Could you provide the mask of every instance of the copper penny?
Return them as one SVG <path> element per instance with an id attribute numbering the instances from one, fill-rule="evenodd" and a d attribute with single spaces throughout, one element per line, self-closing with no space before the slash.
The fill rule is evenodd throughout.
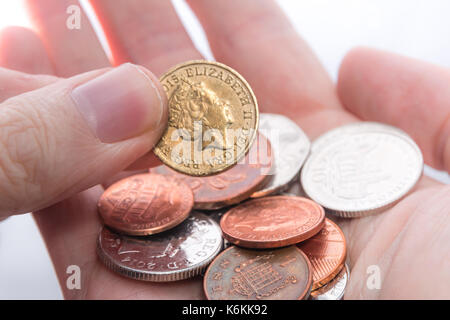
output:
<path id="1" fill-rule="evenodd" d="M 194 211 L 183 223 L 172 229 L 159 234 L 142 237 L 129 236 L 116 233 L 104 227 L 99 236 L 97 250 L 99 257 L 107 267 L 118 273 L 131 278 L 147 281 L 166 282 L 186 279 L 201 274 L 222 248 L 222 239 L 220 229 L 217 223 L 205 215 Z"/>
<path id="2" fill-rule="evenodd" d="M 298 244 L 298 246 L 308 257 L 311 263 L 313 270 L 313 290 L 314 290 L 326 284 L 338 274 L 344 266 L 346 257 L 346 242 L 344 234 L 336 224 L 327 218 L 325 220 L 325 225 L 320 232 L 313 237 L 303 242 Z"/>
<path id="3" fill-rule="evenodd" d="M 194 209 L 214 210 L 238 203 L 248 198 L 257 190 L 261 189 L 268 181 L 269 175 L 272 165 L 272 154 L 269 140 L 259 133 L 257 139 L 244 159 L 230 169 L 213 176 L 201 177 L 191 176 L 176 172 L 164 165 L 151 169 L 150 172 L 176 177 L 189 185 L 193 191 L 194 195 Z"/>
<path id="4" fill-rule="evenodd" d="M 217 256 L 206 271 L 203 284 L 206 297 L 210 300 L 295 300 L 308 298 L 311 289 L 312 279 L 312 273 L 309 261 L 304 253 L 294 246 L 272 250 L 249 250 L 232 246 Z"/>
<path id="5" fill-rule="evenodd" d="M 348 266 L 344 265 L 338 275 L 329 282 L 323 286 L 317 289 L 318 290 L 311 291 L 309 300 L 342 300 L 344 296 L 349 279 L 350 273 Z"/>
<path id="6" fill-rule="evenodd" d="M 313 236 L 321 230 L 324 224 L 325 214 L 324 210 L 321 206 L 306 198 L 290 196 L 273 196 L 248 201 L 228 211 L 223 217 L 220 223 L 224 237 L 231 242 L 242 247 L 255 248 L 273 248 L 291 245 L 305 240 Z"/>
<path id="7" fill-rule="evenodd" d="M 193 195 L 191 189 L 185 184 L 175 178 L 154 174 L 147 173 L 132 176 L 121 180 L 115 183 L 106 190 L 101 197 L 98 203 L 99 212 L 105 224 L 115 230 L 124 233 L 132 235 L 146 235 L 158 233 L 174 227 L 179 224 L 187 218 L 193 206 Z"/>

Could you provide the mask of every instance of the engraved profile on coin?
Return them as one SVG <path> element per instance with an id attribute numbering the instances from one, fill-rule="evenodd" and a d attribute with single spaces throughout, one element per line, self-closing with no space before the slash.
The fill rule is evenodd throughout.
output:
<path id="1" fill-rule="evenodd" d="M 177 129 L 187 131 L 180 137 L 194 141 L 200 139 L 203 131 L 214 129 L 213 123 L 223 123 L 224 125 L 219 132 L 222 139 L 218 139 L 211 142 L 207 141 L 202 141 L 201 150 L 207 148 L 216 148 L 224 150 L 229 149 L 226 140 L 226 130 L 235 122 L 231 110 L 230 102 L 224 99 L 220 99 L 215 92 L 208 88 L 206 82 L 193 82 L 185 77 L 180 79 L 180 83 L 169 100 L 169 107 L 171 111 L 169 115 L 169 126 Z"/>
<path id="2" fill-rule="evenodd" d="M 169 109 L 169 119 L 168 126 L 161 139 L 154 150 L 155 155 L 165 164 L 176 171 L 193 176 L 204 176 L 213 175 L 226 170 L 242 159 L 248 152 L 256 137 L 259 119 L 259 113 L 256 99 L 249 85 L 242 76 L 229 67 L 219 63 L 199 60 L 187 62 L 176 66 L 161 77 L 160 81 L 168 97 Z"/>
<path id="3" fill-rule="evenodd" d="M 204 276 L 204 288 L 207 299 L 212 300 L 293 300 L 308 298 L 312 281 L 309 261 L 301 251 L 293 246 L 275 250 L 265 251 L 248 250 L 232 246 L 224 251 L 212 262 Z"/>

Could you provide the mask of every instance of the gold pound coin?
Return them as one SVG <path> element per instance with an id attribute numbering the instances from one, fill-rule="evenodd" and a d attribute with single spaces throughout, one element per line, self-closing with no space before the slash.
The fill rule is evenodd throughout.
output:
<path id="1" fill-rule="evenodd" d="M 160 80 L 168 97 L 169 107 L 169 120 L 168 127 L 154 151 L 163 163 L 177 171 L 193 176 L 203 176 L 212 175 L 227 170 L 243 158 L 250 148 L 256 136 L 259 118 L 258 108 L 256 99 L 249 85 L 241 75 L 229 67 L 220 63 L 200 60 L 187 62 L 176 66 L 163 75 Z"/>

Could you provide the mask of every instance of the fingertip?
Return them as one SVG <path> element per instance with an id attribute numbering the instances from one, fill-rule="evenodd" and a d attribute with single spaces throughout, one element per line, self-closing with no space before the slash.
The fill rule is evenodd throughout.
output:
<path id="1" fill-rule="evenodd" d="M 52 74 L 52 67 L 42 42 L 38 35 L 33 31 L 27 28 L 18 26 L 11 26 L 5 28 L 0 31 L 0 66 L 10 69 L 33 74 Z"/>

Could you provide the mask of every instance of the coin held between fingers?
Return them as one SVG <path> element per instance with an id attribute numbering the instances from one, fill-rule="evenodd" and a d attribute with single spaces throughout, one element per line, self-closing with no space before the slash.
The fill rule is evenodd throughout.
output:
<path id="1" fill-rule="evenodd" d="M 256 137 L 258 127 L 259 113 L 256 99 L 249 85 L 242 76 L 229 67 L 219 63 L 199 60 L 187 62 L 174 67 L 161 77 L 161 83 L 168 97 L 169 109 L 169 121 L 167 129 L 154 151 L 164 164 L 179 172 L 194 176 L 204 176 L 216 174 L 228 169 L 245 156 Z"/>

